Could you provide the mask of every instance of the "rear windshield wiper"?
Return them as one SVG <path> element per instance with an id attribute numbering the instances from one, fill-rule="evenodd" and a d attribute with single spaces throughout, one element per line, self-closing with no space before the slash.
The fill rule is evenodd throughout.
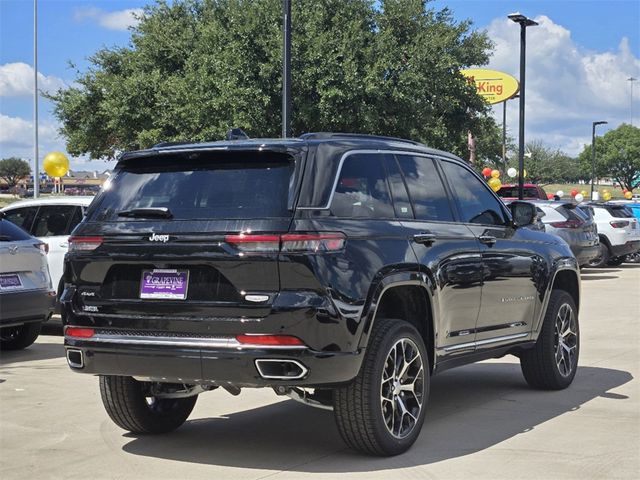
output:
<path id="1" fill-rule="evenodd" d="M 118 216 L 123 217 L 148 218 L 172 218 L 173 216 L 169 208 L 165 207 L 149 207 L 145 208 L 137 208 L 128 210 L 124 210 L 117 213 Z"/>

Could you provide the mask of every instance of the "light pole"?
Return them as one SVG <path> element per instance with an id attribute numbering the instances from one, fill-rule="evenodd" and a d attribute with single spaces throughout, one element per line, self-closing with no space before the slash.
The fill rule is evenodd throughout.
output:
<path id="1" fill-rule="evenodd" d="M 34 70 L 34 168 L 33 197 L 36 198 L 39 196 L 39 165 L 38 132 L 38 66 L 37 59 L 38 61 L 37 44 L 37 0 L 34 0 Z"/>
<path id="2" fill-rule="evenodd" d="M 631 76 L 626 80 L 630 82 L 630 104 L 631 122 L 631 126 L 633 126 L 633 82 L 637 81 L 637 78 L 635 78 Z"/>
<path id="3" fill-rule="evenodd" d="M 592 163 L 591 186 L 591 200 L 594 200 L 594 191 L 595 169 L 595 161 L 596 157 L 595 144 L 595 129 L 597 125 L 607 124 L 607 121 L 597 121 L 592 123 Z"/>
<path id="4" fill-rule="evenodd" d="M 286 138 L 290 136 L 291 92 L 291 4 L 291 0 L 283 0 L 283 35 L 284 39 L 283 46 L 283 68 L 282 113 L 282 137 Z"/>
<path id="5" fill-rule="evenodd" d="M 525 140 L 524 136 L 525 114 L 525 70 L 526 48 L 526 28 L 530 26 L 538 26 L 537 22 L 517 12 L 509 15 L 508 18 L 514 22 L 520 24 L 521 31 L 520 34 L 520 72 L 519 113 L 519 150 L 518 154 L 519 160 L 518 185 L 518 197 L 521 201 L 524 196 L 524 156 Z"/>

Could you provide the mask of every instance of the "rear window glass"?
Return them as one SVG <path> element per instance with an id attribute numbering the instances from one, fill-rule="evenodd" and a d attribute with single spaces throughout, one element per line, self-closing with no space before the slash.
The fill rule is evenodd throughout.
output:
<path id="1" fill-rule="evenodd" d="M 15 225 L 9 221 L 5 219 L 0 219 L 0 242 L 8 242 L 26 240 L 30 239 L 31 237 L 28 233 L 21 228 Z"/>
<path id="2" fill-rule="evenodd" d="M 513 187 L 502 187 L 498 190 L 497 194 L 501 197 L 508 198 L 518 198 L 519 194 L 518 185 Z M 531 187 L 523 187 L 523 197 L 528 198 L 538 198 L 538 189 Z"/>
<path id="3" fill-rule="evenodd" d="M 582 222 L 584 222 L 588 217 L 578 209 L 560 205 L 554 209 L 566 219 L 569 220 L 576 220 Z"/>
<path id="4" fill-rule="evenodd" d="M 619 218 L 629 218 L 634 217 L 632 213 L 627 207 L 623 206 L 609 206 L 605 207 L 610 214 L 614 217 Z"/>
<path id="5" fill-rule="evenodd" d="M 120 214 L 138 209 L 150 209 L 167 208 L 175 220 L 211 219 L 215 218 L 234 219 L 265 218 L 289 216 L 288 201 L 293 181 L 294 162 L 289 156 L 272 155 L 267 158 L 245 155 L 240 158 L 212 158 L 188 164 L 184 159 L 149 159 L 152 165 L 120 168 L 104 189 L 100 203 L 91 213 L 92 219 L 119 221 L 135 219 Z M 147 219 L 143 216 L 137 219 Z"/>

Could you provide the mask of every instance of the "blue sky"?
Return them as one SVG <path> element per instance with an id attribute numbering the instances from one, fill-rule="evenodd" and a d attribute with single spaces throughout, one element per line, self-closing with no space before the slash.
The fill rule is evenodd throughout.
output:
<path id="1" fill-rule="evenodd" d="M 436 8 L 449 7 L 457 20 L 472 19 L 475 28 L 486 29 L 497 47 L 489 66 L 517 76 L 518 46 L 518 27 L 505 19 L 508 13 L 519 11 L 540 21 L 540 26 L 529 29 L 527 75 L 527 140 L 538 139 L 575 155 L 590 138 L 591 120 L 607 120 L 611 123 L 599 132 L 630 121 L 630 101 L 629 76 L 640 78 L 640 0 L 520 0 L 437 0 L 430 5 Z M 149 2 L 136 0 L 39 0 L 39 76 L 41 88 L 52 90 L 72 83 L 76 71 L 68 66 L 71 61 L 81 72 L 88 67 L 87 58 L 103 46 L 127 45 L 130 35 L 126 27 L 134 22 L 131 12 L 140 9 Z M 33 2 L 29 0 L 0 0 L 0 156 L 16 155 L 28 159 L 32 157 L 32 100 L 29 95 L 33 58 Z M 64 140 L 56 136 L 57 124 L 48 101 L 40 100 L 41 156 L 54 149 L 64 150 Z M 86 159 L 76 157 L 71 164 L 77 169 L 103 169 L 106 164 L 102 162 L 86 163 Z M 508 129 L 516 133 L 517 102 L 508 102 Z M 634 124 L 640 124 L 640 80 L 635 85 Z M 494 113 L 501 122 L 501 106 Z"/>

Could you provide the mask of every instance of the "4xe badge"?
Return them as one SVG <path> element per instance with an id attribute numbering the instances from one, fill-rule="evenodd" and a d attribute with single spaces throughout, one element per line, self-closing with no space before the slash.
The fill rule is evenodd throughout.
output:
<path id="1" fill-rule="evenodd" d="M 169 241 L 169 235 L 159 235 L 155 233 L 153 233 L 148 237 L 149 241 L 154 241 L 161 242 L 165 243 Z"/>

